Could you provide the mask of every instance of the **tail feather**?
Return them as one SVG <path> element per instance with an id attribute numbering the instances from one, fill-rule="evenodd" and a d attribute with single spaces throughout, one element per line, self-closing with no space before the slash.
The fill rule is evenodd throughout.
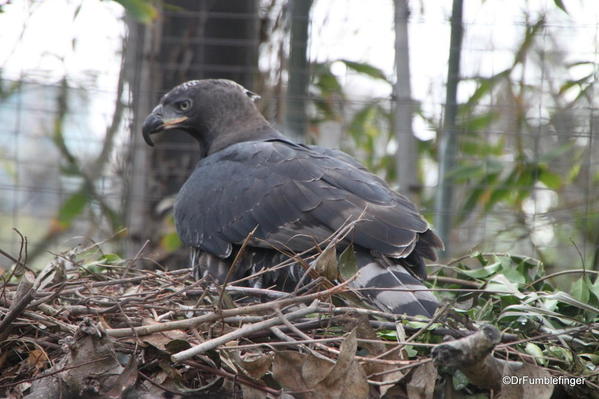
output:
<path id="1" fill-rule="evenodd" d="M 399 314 L 432 316 L 439 304 L 436 298 L 424 285 L 420 280 L 407 271 L 405 267 L 400 264 L 382 265 L 381 261 L 364 251 L 357 251 L 356 255 L 359 271 L 358 276 L 353 282 L 353 286 L 358 289 L 368 298 L 383 310 Z"/>
<path id="2" fill-rule="evenodd" d="M 356 249 L 356 258 L 359 271 L 357 277 L 351 282 L 351 286 L 356 289 L 377 307 L 384 311 L 400 314 L 432 316 L 438 306 L 438 302 L 434 295 L 426 289 L 422 282 L 398 262 L 406 262 L 409 258 L 399 260 L 391 259 L 384 260 L 371 255 L 369 251 L 362 249 Z M 287 260 L 287 256 L 277 251 L 260 248 L 250 248 L 240 258 L 233 273 L 228 276 L 231 282 L 253 274 L 265 268 L 269 268 Z M 223 259 L 197 249 L 192 250 L 192 262 L 195 278 L 205 278 L 221 283 L 225 282 L 230 267 L 238 248 L 236 248 L 232 256 L 227 259 Z M 274 285 L 286 291 L 292 291 L 305 272 L 304 268 L 296 263 L 289 266 L 275 271 L 262 274 L 258 277 L 252 279 L 246 283 L 254 287 L 265 287 Z M 415 262 L 410 262 L 410 269 L 424 267 L 422 259 L 416 256 Z M 303 283 L 310 282 L 308 277 Z"/>

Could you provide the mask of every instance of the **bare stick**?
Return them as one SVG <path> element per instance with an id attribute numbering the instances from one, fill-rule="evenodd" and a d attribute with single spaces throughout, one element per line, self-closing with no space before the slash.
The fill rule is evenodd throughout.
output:
<path id="1" fill-rule="evenodd" d="M 319 298 L 327 297 L 333 294 L 344 290 L 346 284 L 352 280 L 349 280 L 330 289 L 298 297 L 287 298 L 277 301 L 232 309 L 225 309 L 218 313 L 213 312 L 192 318 L 170 322 L 130 328 L 107 329 L 106 334 L 114 337 L 139 336 L 148 335 L 157 332 L 179 329 L 192 328 L 204 322 L 210 322 L 222 318 L 263 311 L 272 311 L 273 307 L 277 306 L 282 307 L 292 304 L 305 302 Z"/>
<path id="2" fill-rule="evenodd" d="M 228 283 L 235 272 L 237 268 L 238 264 L 242 257 L 249 242 L 253 237 L 255 233 L 259 226 L 256 226 L 246 237 L 243 242 L 233 261 L 230 266 L 225 278 L 225 280 L 222 285 L 221 291 L 218 299 L 217 306 L 220 310 L 222 307 L 222 302 L 225 291 Z"/>
<path id="3" fill-rule="evenodd" d="M 33 274 L 27 270 L 23 275 L 15 294 L 14 301 L 6 315 L 0 322 L 0 342 L 6 339 L 11 329 L 11 324 L 25 309 L 33 299 L 33 294 L 34 290 L 33 287 L 35 279 Z"/>
<path id="4" fill-rule="evenodd" d="M 170 357 L 173 362 L 179 362 L 190 359 L 194 356 L 216 348 L 225 343 L 263 329 L 269 328 L 281 323 L 284 318 L 280 316 L 279 316 L 260 322 L 246 325 L 238 329 L 224 335 L 205 342 L 186 350 L 175 354 Z M 312 304 L 305 308 L 294 311 L 284 316 L 287 320 L 297 318 L 313 312 L 317 309 L 319 302 L 318 300 L 314 300 Z"/>

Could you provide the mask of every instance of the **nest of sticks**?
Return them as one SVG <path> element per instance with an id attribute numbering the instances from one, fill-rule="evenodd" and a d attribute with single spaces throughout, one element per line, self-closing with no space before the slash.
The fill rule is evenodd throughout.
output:
<path id="1" fill-rule="evenodd" d="M 501 392 L 503 397 L 547 397 L 547 390 L 526 396 L 522 391 L 514 392 L 499 382 L 503 375 L 544 374 L 531 363 L 500 360 L 493 356 L 493 347 L 518 337 L 500 333 L 492 326 L 479 327 L 455 316 L 446 305 L 430 320 L 387 313 L 370 307 L 344 283 L 334 284 L 321 276 L 294 293 L 237 286 L 234 282 L 222 286 L 192 280 L 189 268 L 172 271 L 140 270 L 134 266 L 138 259 L 124 260 L 103 254 L 95 247 L 74 249 L 57 257 L 41 271 L 35 273 L 17 259 L 10 273 L 5 273 L 0 295 L 0 396 L 14 398 L 146 398 L 177 397 L 210 398 L 214 397 L 271 398 L 428 398 L 452 381 L 448 370 L 462 370 L 481 392 Z"/>

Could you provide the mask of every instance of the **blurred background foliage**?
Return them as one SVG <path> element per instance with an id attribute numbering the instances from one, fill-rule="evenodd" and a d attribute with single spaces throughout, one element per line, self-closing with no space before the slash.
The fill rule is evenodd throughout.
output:
<path id="1" fill-rule="evenodd" d="M 0 113 L 5 125 L 0 148 L 0 174 L 3 194 L 1 244 L 6 252 L 18 253 L 20 242 L 12 227 L 29 237 L 27 260 L 40 265 L 48 252 L 67 248 L 73 235 L 89 241 L 111 238 L 115 251 L 129 257 L 141 253 L 162 263 L 184 265 L 185 259 L 169 213 L 173 196 L 197 160 L 197 148 L 176 132 L 150 152 L 140 140 L 140 122 L 159 96 L 175 84 L 191 78 L 224 77 L 234 79 L 263 95 L 261 106 L 268 119 L 300 140 L 343 149 L 413 198 L 431 222 L 440 211 L 451 215 L 446 261 L 474 251 L 504 251 L 540 259 L 548 272 L 585 268 L 599 271 L 599 232 L 597 120 L 596 88 L 598 49 L 583 52 L 560 37 L 565 28 L 576 29 L 577 20 L 568 1 L 519 1 L 518 20 L 505 21 L 515 33 L 515 40 L 493 68 L 463 68 L 459 75 L 455 135 L 457 143 L 453 168 L 440 175 L 441 139 L 446 132 L 444 83 L 431 83 L 426 96 L 404 98 L 401 89 L 418 77 L 421 65 L 412 60 L 412 72 L 385 68 L 361 57 L 314 56 L 327 50 L 314 47 L 328 18 L 336 18 L 335 2 L 267 0 L 241 2 L 118 0 L 101 2 L 115 19 L 113 76 L 107 85 L 100 75 L 82 77 L 71 71 L 70 57 L 90 45 L 74 34 L 64 56 L 53 60 L 50 76 L 24 71 L 7 79 L 3 66 L 12 59 L 9 51 L 0 67 Z M 415 1 L 385 0 L 386 9 L 396 13 L 387 35 L 428 22 L 429 4 Z M 460 25 L 468 44 L 478 46 L 481 59 L 497 57 L 492 46 L 477 40 L 476 31 L 502 28 L 468 21 Z M 444 2 L 445 56 L 457 50 L 464 66 L 471 62 L 471 48 L 449 48 L 450 11 L 458 0 Z M 573 288 L 572 296 L 582 301 L 597 279 L 580 280 L 576 274 L 565 274 L 560 283 Z M 44 2 L 29 1 L 23 12 L 28 16 L 11 43 L 17 47 L 37 21 L 32 18 Z M 440 208 L 435 202 L 438 179 L 450 181 L 454 195 Z M 77 23 L 85 9 L 82 1 L 66 1 L 70 21 Z M 18 6 L 11 1 L 0 3 L 3 18 L 10 18 Z M 465 1 L 463 9 L 491 7 L 493 2 Z M 413 144 L 415 160 L 402 159 L 400 149 Z M 431 50 L 410 46 L 410 41 L 401 43 L 411 56 Z M 407 133 L 397 116 L 402 109 L 410 114 Z M 416 182 L 402 182 L 398 167 L 410 171 Z M 315 13 L 328 9 L 322 26 L 314 26 Z M 494 269 L 489 264 L 481 261 L 479 271 Z M 447 63 L 434 66 L 447 75 Z M 93 114 L 101 114 L 100 122 L 90 123 Z M 589 29 L 597 33 L 598 18 Z M 400 35 L 395 36 L 396 50 Z"/>

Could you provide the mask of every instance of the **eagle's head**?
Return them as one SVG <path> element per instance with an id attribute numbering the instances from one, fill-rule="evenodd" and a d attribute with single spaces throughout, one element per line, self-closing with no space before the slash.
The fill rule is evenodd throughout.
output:
<path id="1" fill-rule="evenodd" d="M 153 146 L 150 135 L 172 129 L 184 130 L 203 144 L 209 146 L 219 136 L 257 121 L 263 123 L 264 119 L 253 103 L 261 97 L 233 81 L 221 79 L 191 80 L 176 86 L 161 98 L 160 102 L 146 118 L 142 129 L 144 139 L 148 145 Z"/>

